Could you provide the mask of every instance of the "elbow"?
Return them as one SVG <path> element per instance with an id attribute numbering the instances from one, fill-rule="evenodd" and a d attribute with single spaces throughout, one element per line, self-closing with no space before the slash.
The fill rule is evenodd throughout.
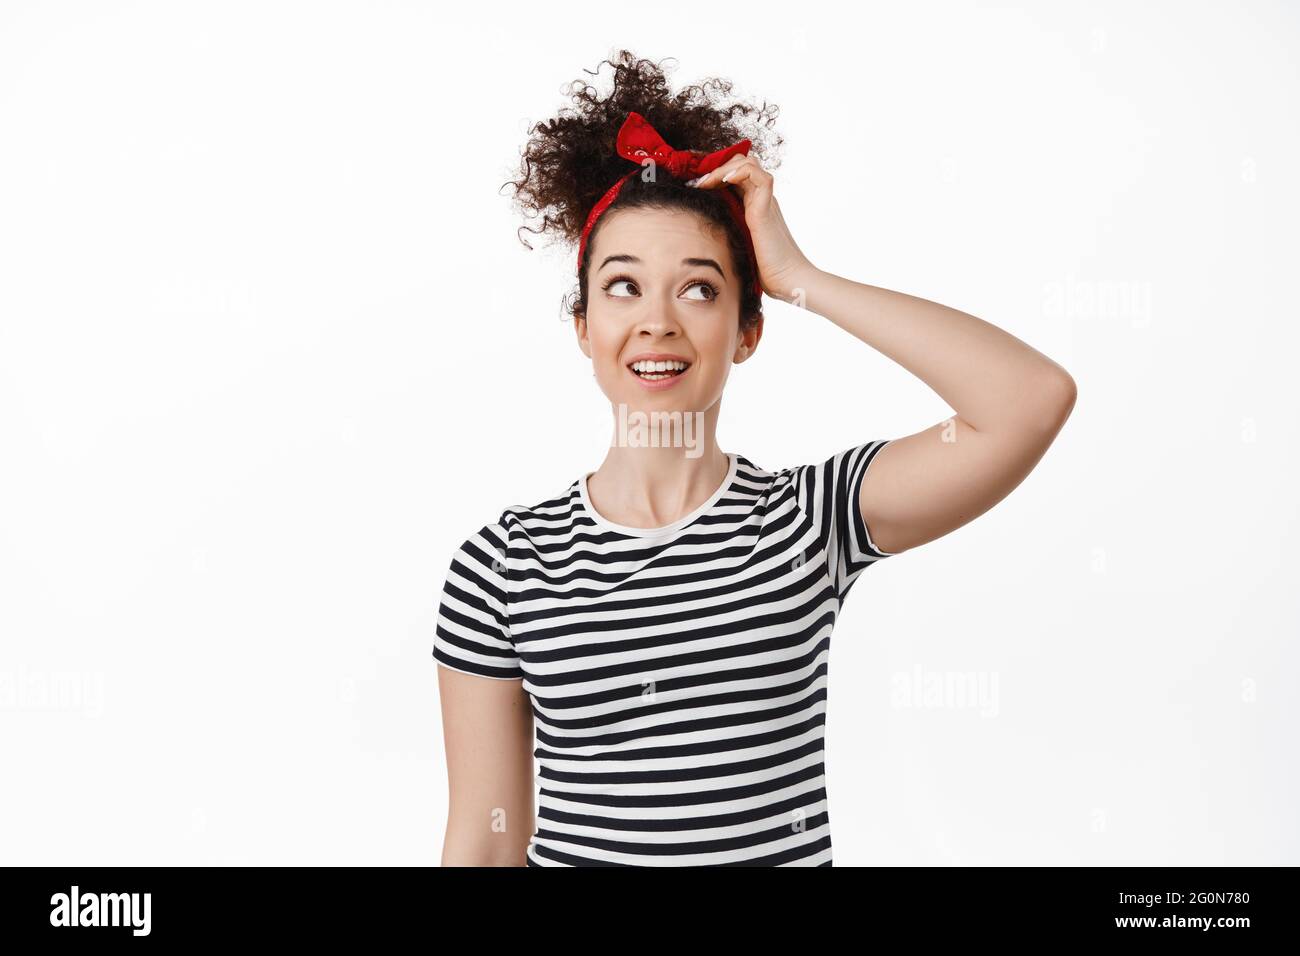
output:
<path id="1" fill-rule="evenodd" d="M 1063 368 L 1049 376 L 1047 381 L 1043 386 L 1043 419 L 1053 433 L 1059 431 L 1071 414 L 1077 401 L 1077 386 L 1074 379 Z"/>
<path id="2" fill-rule="evenodd" d="M 1052 376 L 1047 388 L 1050 406 L 1057 410 L 1063 422 L 1071 413 L 1077 400 L 1077 384 L 1071 375 L 1062 368 Z"/>
<path id="3" fill-rule="evenodd" d="M 471 846 L 452 848 L 444 847 L 439 866 L 447 868 L 470 867 L 478 868 L 485 867 L 523 867 L 527 865 L 526 850 L 517 846 Z"/>
<path id="4" fill-rule="evenodd" d="M 1024 392 L 1025 400 L 1022 409 L 1023 415 L 1021 425 L 1022 430 L 1046 436 L 1055 436 L 1061 429 L 1072 412 L 1077 400 L 1077 386 L 1073 378 L 1063 369 L 1057 366 L 1044 375 Z"/>
<path id="5" fill-rule="evenodd" d="M 440 863 L 441 867 L 522 867 L 527 865 L 527 847 L 530 841 L 531 829 L 526 833 L 521 829 L 512 828 L 499 830 L 471 823 L 452 814 L 445 833 Z"/>

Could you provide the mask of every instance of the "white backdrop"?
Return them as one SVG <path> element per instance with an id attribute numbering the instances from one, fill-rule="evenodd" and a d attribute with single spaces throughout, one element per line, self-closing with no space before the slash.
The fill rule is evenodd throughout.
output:
<path id="1" fill-rule="evenodd" d="M 1062 363 L 1080 386 L 1076 411 L 1039 467 L 1012 496 L 968 527 L 870 569 L 851 593 L 833 640 L 827 761 L 836 864 L 1298 864 L 1296 408 L 1300 10 L 1287 3 L 898 4 L 503 4 L 226 2 L 2 3 L 0 30 L 0 862 L 22 864 L 437 863 L 447 794 L 431 636 L 451 549 L 508 505 L 538 502 L 602 462 L 610 414 L 559 307 L 573 268 L 568 249 L 522 247 L 506 189 L 528 126 L 565 104 L 560 88 L 618 48 L 677 61 L 675 88 L 716 74 L 781 107 L 777 196 L 799 244 L 820 268 L 951 305 L 996 323 Z M 732 373 L 719 442 L 773 470 L 935 424 L 950 410 L 918 379 L 821 318 L 772 300 L 758 356 Z"/>

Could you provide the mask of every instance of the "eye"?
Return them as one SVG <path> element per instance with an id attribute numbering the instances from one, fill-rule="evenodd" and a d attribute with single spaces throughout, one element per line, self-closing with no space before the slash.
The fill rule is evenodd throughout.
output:
<path id="1" fill-rule="evenodd" d="M 717 288 L 707 281 L 702 279 L 697 279 L 690 282 L 683 290 L 683 294 L 696 289 L 700 290 L 703 294 L 686 296 L 695 301 L 711 301 L 719 295 Z M 613 293 L 610 290 L 619 285 L 626 284 L 636 289 L 636 282 L 625 274 L 609 278 L 602 286 L 602 290 L 616 298 L 629 298 L 634 297 L 636 293 L 631 294 Z"/>
<path id="2" fill-rule="evenodd" d="M 718 291 L 709 282 L 702 280 L 695 280 L 686 288 L 691 289 L 703 289 L 707 294 L 702 298 L 696 300 L 698 301 L 708 301 L 717 297 Z"/>
<path id="3" fill-rule="evenodd" d="M 622 277 L 614 277 L 605 283 L 602 287 L 603 291 L 609 292 L 614 287 L 621 284 L 635 285 L 630 278 Z M 623 295 L 615 295 L 615 297 L 630 297 Z"/>

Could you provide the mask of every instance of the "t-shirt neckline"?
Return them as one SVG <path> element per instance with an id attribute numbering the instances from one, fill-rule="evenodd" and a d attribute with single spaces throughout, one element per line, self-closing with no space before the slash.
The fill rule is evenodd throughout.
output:
<path id="1" fill-rule="evenodd" d="M 626 535 L 644 537 L 659 536 L 679 530 L 697 519 L 711 509 L 716 502 L 729 490 L 738 471 L 738 455 L 734 453 L 726 453 L 729 463 L 728 472 L 719 487 L 695 510 L 670 524 L 654 528 L 641 528 L 617 524 L 601 516 L 592 505 L 587 486 L 587 478 L 595 472 L 586 473 L 579 480 L 579 492 L 582 505 L 587 514 L 598 526 Z"/>

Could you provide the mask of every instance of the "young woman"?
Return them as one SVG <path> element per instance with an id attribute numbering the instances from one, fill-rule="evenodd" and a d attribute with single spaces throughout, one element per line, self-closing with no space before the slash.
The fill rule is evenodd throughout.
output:
<path id="1" fill-rule="evenodd" d="M 940 537 L 986 512 L 1022 481 L 1051 444 L 1075 404 L 1075 382 L 1058 364 L 990 323 L 941 305 L 825 272 L 805 258 L 782 218 L 771 175 L 749 150 L 770 125 L 775 110 L 715 102 L 731 88 L 716 80 L 670 95 L 661 69 L 624 51 L 614 58 L 614 90 L 603 98 L 583 82 L 572 93 L 576 108 L 533 128 L 516 187 L 523 207 L 543 216 L 541 229 L 578 244 L 575 335 L 615 413 L 616 438 L 600 467 L 532 506 L 511 506 L 463 542 L 446 577 L 435 637 L 450 792 L 442 865 L 827 866 L 832 858 L 822 750 L 830 637 L 842 603 L 855 579 L 871 564 Z M 956 411 L 950 419 L 903 438 L 855 442 L 820 462 L 772 471 L 715 444 L 721 399 L 731 366 L 753 356 L 762 335 L 761 293 L 801 305 L 894 360 L 928 384 Z M 620 422 L 657 422 L 649 442 Z"/>

